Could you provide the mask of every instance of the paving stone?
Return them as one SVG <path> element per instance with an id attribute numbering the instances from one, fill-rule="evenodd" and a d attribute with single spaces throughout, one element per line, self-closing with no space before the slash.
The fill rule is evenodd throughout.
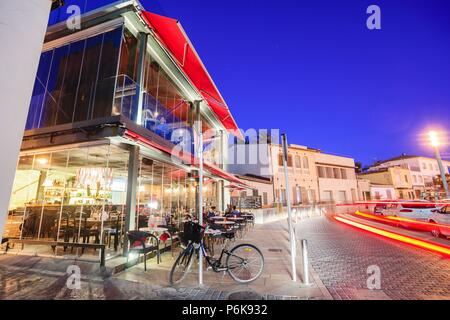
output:
<path id="1" fill-rule="evenodd" d="M 314 269 L 334 299 L 417 299 L 450 297 L 450 261 L 436 254 L 407 246 L 344 226 L 324 217 L 316 219 L 306 220 L 297 225 L 296 233 L 300 238 L 308 240 L 309 258 Z M 381 272 L 381 290 L 372 291 L 367 289 L 367 268 L 372 265 L 377 265 Z"/>

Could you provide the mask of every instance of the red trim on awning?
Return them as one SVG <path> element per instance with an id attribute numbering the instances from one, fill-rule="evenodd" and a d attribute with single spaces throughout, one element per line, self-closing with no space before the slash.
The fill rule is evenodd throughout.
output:
<path id="1" fill-rule="evenodd" d="M 181 154 L 174 154 L 173 149 L 159 145 L 159 144 L 136 133 L 127 129 L 124 134 L 124 137 L 132 140 L 139 143 L 140 142 L 143 144 L 164 152 L 172 156 L 177 158 L 181 161 L 185 163 L 189 164 L 197 168 L 199 167 L 199 160 L 193 155 L 191 153 L 185 152 Z M 210 164 L 204 163 L 204 168 L 210 173 L 230 182 L 238 184 L 242 186 L 247 186 L 246 184 L 235 176 L 225 171 Z"/>
<path id="2" fill-rule="evenodd" d="M 236 123 L 232 116 L 226 103 L 214 83 L 183 29 L 181 25 L 177 20 L 152 13 L 146 11 L 142 11 L 142 17 L 149 25 L 153 30 L 161 42 L 168 50 L 181 68 L 205 100 L 210 108 L 215 114 L 219 120 L 227 130 L 237 134 L 242 140 L 242 135 L 238 128 Z"/>

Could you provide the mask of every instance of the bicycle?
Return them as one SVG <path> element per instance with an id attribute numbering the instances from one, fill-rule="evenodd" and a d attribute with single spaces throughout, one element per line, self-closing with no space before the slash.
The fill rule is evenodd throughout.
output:
<path id="1" fill-rule="evenodd" d="M 215 273 L 226 272 L 230 275 L 232 279 L 239 283 L 249 283 L 257 279 L 262 273 L 264 266 L 264 257 L 260 250 L 255 246 L 251 244 L 239 244 L 228 251 L 228 244 L 230 240 L 234 238 L 234 232 L 220 232 L 220 234 L 226 238 L 220 256 L 216 259 L 208 254 L 208 250 L 203 239 L 206 228 L 194 222 L 185 222 L 184 235 L 186 246 L 176 260 L 170 272 L 169 281 L 172 286 L 182 282 L 190 271 L 193 261 L 193 255 L 197 256 L 201 250 L 206 262 Z M 222 262 L 225 257 L 225 263 Z"/>

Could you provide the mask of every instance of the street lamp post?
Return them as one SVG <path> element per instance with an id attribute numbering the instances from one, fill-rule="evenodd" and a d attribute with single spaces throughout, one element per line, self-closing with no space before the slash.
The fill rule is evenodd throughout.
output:
<path id="1" fill-rule="evenodd" d="M 446 178 L 446 171 L 443 165 L 442 160 L 439 149 L 440 142 L 439 140 L 438 133 L 435 131 L 431 131 L 428 133 L 431 145 L 434 148 L 436 157 L 440 171 L 443 186 L 445 191 L 446 197 L 446 199 L 450 197 L 448 185 Z"/>

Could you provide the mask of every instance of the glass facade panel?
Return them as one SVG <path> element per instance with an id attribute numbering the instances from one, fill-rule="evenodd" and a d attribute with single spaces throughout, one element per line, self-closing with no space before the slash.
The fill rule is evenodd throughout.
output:
<path id="1" fill-rule="evenodd" d="M 120 243 L 118 237 L 123 226 L 123 211 L 125 206 L 127 173 L 128 152 L 117 147 L 108 145 L 74 149 L 29 155 L 20 157 L 12 194 L 6 236 L 23 239 L 40 240 L 54 240 L 68 242 L 108 244 L 108 248 L 117 250 Z M 29 245 L 24 248 L 32 253 L 42 250 L 57 254 L 66 254 L 66 248 L 57 247 L 53 252 L 50 247 Z M 71 249 L 69 253 L 98 255 L 98 251 L 79 249 Z"/>
<path id="2" fill-rule="evenodd" d="M 50 68 L 52 61 L 53 55 L 53 51 L 45 52 L 41 54 L 40 62 L 38 68 L 35 82 L 32 95 L 26 126 L 27 129 L 38 128 L 39 126 L 40 118 L 45 98 Z"/>
<path id="3" fill-rule="evenodd" d="M 113 96 L 122 28 L 118 29 L 86 39 L 71 43 L 61 47 L 42 53 L 32 97 L 26 126 L 26 130 L 48 127 L 55 125 L 75 122 L 111 115 L 112 111 L 112 100 Z"/>
<path id="4" fill-rule="evenodd" d="M 137 95 L 137 81 L 138 77 L 137 73 L 139 57 L 140 40 L 133 35 L 128 29 L 125 29 L 121 41 L 121 50 L 119 64 L 119 68 L 116 86 L 113 114 L 116 115 L 121 114 L 134 121 L 137 119 L 138 96 Z"/>
<path id="5" fill-rule="evenodd" d="M 124 2 L 129 0 L 94 0 L 96 1 L 90 0 L 64 0 L 64 6 L 52 11 L 51 12 L 49 18 L 48 25 L 50 26 L 67 20 L 70 16 L 74 15 L 72 11 L 68 10 L 69 6 L 74 5 L 78 6 L 80 9 L 80 13 L 83 14 L 96 9 L 115 3 L 119 3 Z"/>
<path id="6" fill-rule="evenodd" d="M 192 137 L 193 132 L 191 127 L 193 122 L 193 115 L 190 109 L 190 105 L 177 87 L 173 83 L 167 74 L 151 56 L 147 53 L 145 58 L 143 91 L 143 106 L 141 122 L 144 127 L 154 132 L 167 140 L 171 141 L 175 144 L 192 139 L 185 139 Z"/>
<path id="7" fill-rule="evenodd" d="M 137 191 L 137 224 L 140 228 L 145 227 L 152 227 L 160 225 L 168 224 L 179 226 L 187 214 L 197 215 L 195 211 L 196 205 L 196 181 L 184 170 L 175 166 L 150 159 L 142 157 L 140 161 L 140 165 Z M 204 183 L 203 192 L 204 207 L 217 206 L 218 202 L 217 187 L 217 183 L 210 179 L 205 179 Z"/>

